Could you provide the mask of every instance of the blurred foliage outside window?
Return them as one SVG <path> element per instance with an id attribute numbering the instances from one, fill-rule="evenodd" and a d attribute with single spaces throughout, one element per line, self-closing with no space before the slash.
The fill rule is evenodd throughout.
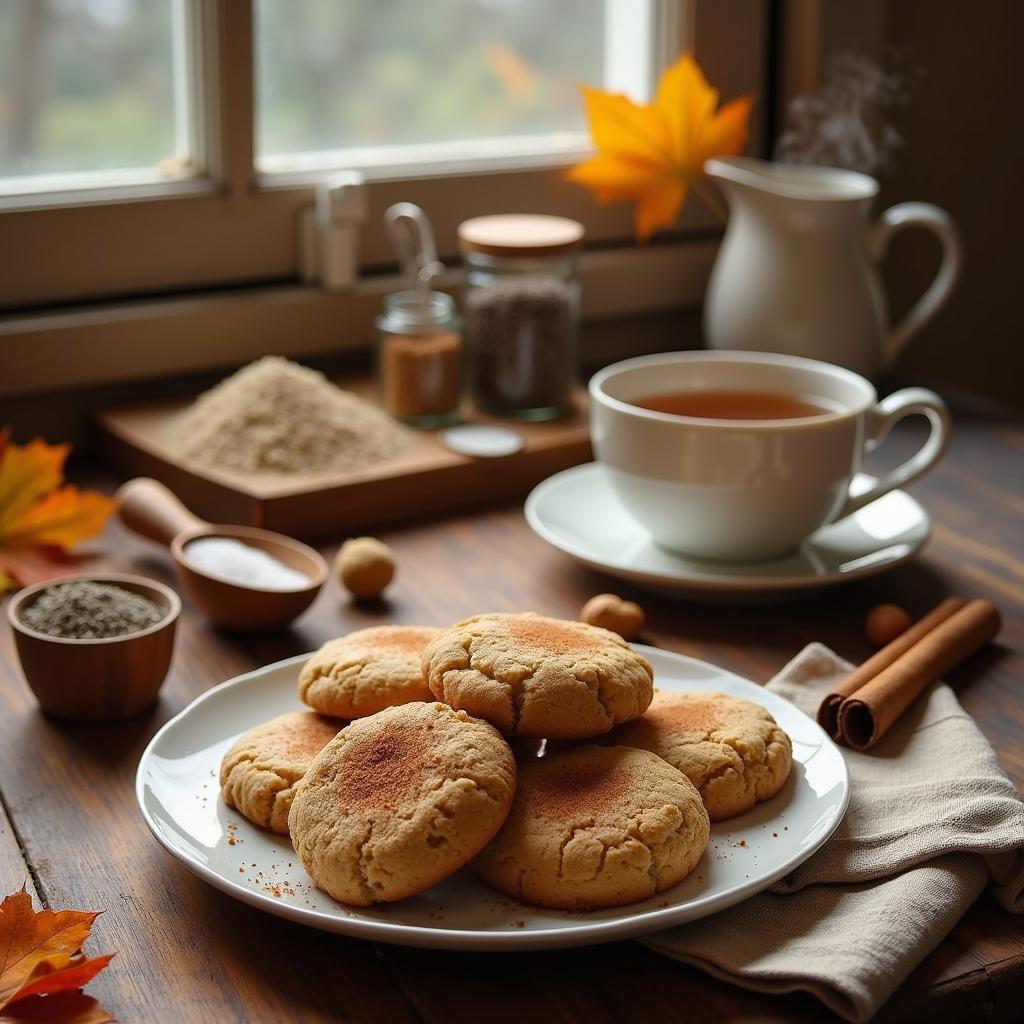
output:
<path id="1" fill-rule="evenodd" d="M 256 0 L 257 157 L 269 157 L 364 148 L 579 131 L 585 126 L 578 84 L 603 80 L 605 4 L 598 0 L 408 0 Z"/>
<path id="2" fill-rule="evenodd" d="M 189 155 L 180 151 L 186 132 L 176 108 L 176 74 L 174 17 L 181 17 L 181 4 L 175 0 L 0 0 L 0 177 L 26 178 L 38 175 L 159 167 Z"/>
<path id="3" fill-rule="evenodd" d="M 577 85 L 603 80 L 605 19 L 604 0 L 320 0 L 255 0 L 256 154 L 286 165 L 291 156 L 377 147 L 556 134 L 583 130 L 583 114 Z M 143 169 L 156 176 L 180 174 L 189 167 L 184 41 L 185 0 L 0 0 L 0 178 L 28 183 L 38 176 Z"/>

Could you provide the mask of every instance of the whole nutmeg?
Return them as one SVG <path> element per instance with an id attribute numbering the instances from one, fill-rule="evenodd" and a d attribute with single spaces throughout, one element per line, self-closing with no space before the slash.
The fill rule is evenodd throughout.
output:
<path id="1" fill-rule="evenodd" d="M 890 643 L 905 631 L 913 623 L 910 615 L 902 608 L 894 604 L 887 603 L 878 605 L 871 609 L 866 617 L 865 628 L 869 641 L 876 646 L 883 647 Z"/>
<path id="2" fill-rule="evenodd" d="M 624 600 L 615 594 L 606 593 L 597 595 L 588 600 L 581 610 L 580 620 L 588 624 L 608 629 L 619 634 L 626 640 L 631 640 L 643 630 L 645 623 L 645 614 L 642 608 L 634 602 Z"/>
<path id="3" fill-rule="evenodd" d="M 335 568 L 342 583 L 356 599 L 366 600 L 380 596 L 393 579 L 396 569 L 396 559 L 393 551 L 381 541 L 372 537 L 357 537 L 345 541 L 338 552 L 335 561 Z"/>

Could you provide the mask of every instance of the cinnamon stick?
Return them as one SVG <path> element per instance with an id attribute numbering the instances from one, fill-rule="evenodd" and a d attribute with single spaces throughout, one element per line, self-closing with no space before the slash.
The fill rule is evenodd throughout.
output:
<path id="1" fill-rule="evenodd" d="M 926 687 L 994 638 L 1000 627 L 999 611 L 988 600 L 978 599 L 968 603 L 928 633 L 894 662 L 842 702 L 838 717 L 842 738 L 850 746 L 863 751 L 874 745 Z"/>
<path id="2" fill-rule="evenodd" d="M 939 625 L 964 606 L 965 602 L 958 597 L 949 597 L 924 617 L 879 651 L 843 680 L 824 698 L 818 710 L 817 721 L 834 740 L 840 740 L 839 711 L 841 703 L 870 680 L 876 677 Z"/>

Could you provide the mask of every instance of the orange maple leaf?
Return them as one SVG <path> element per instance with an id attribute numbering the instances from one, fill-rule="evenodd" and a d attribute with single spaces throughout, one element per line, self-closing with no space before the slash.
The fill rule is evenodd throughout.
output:
<path id="1" fill-rule="evenodd" d="M 502 43 L 492 42 L 485 46 L 485 57 L 490 69 L 508 95 L 529 101 L 535 97 L 538 86 L 538 77 L 536 72 L 520 53 L 512 47 Z"/>
<path id="2" fill-rule="evenodd" d="M 79 991 L 66 991 L 51 995 L 33 996 L 15 1003 L 0 1011 L 0 1024 L 96 1024 L 116 1024 L 115 1018 L 95 999 Z"/>
<path id="3" fill-rule="evenodd" d="M 719 205 L 702 191 L 703 163 L 712 156 L 737 154 L 745 145 L 753 97 L 742 96 L 718 108 L 718 91 L 711 88 L 692 55 L 686 53 L 662 74 L 654 102 L 640 105 L 625 96 L 585 87 L 583 91 L 592 141 L 599 153 L 568 171 L 565 177 L 588 188 L 600 203 L 628 200 L 635 201 L 635 229 L 639 240 L 647 240 L 655 230 L 673 222 L 692 188 L 701 193 L 714 209 Z"/>
<path id="4" fill-rule="evenodd" d="M 17 1002 L 33 996 L 49 995 L 62 991 L 74 990 L 82 988 L 108 965 L 115 954 L 106 954 L 98 957 L 88 958 L 84 956 L 71 957 L 63 967 L 55 967 L 51 961 L 45 961 L 37 965 L 26 984 L 17 991 Z"/>
<path id="5" fill-rule="evenodd" d="M 70 485 L 63 486 L 63 466 L 70 449 L 69 445 L 50 445 L 39 439 L 22 446 L 10 443 L 8 432 L 0 432 L 0 593 L 16 583 L 26 584 L 66 572 L 67 549 L 79 541 L 100 532 L 114 507 L 113 500 L 97 492 L 82 492 Z"/>
<path id="6" fill-rule="evenodd" d="M 98 492 L 82 492 L 72 485 L 67 485 L 49 493 L 28 508 L 0 534 L 0 545 L 15 547 L 23 545 L 69 547 L 82 538 L 94 535 L 101 531 L 114 505 L 113 500 Z"/>
<path id="7" fill-rule="evenodd" d="M 0 902 L 0 1023 L 17 1020 L 73 1021 L 79 1024 L 102 1024 L 113 1019 L 96 1001 L 82 995 L 79 989 L 109 964 L 112 954 L 88 959 L 80 951 L 99 912 L 35 910 L 25 888 Z"/>

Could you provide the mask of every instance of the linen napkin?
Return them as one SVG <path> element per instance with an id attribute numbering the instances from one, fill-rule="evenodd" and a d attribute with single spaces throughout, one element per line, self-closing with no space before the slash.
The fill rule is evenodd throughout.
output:
<path id="1" fill-rule="evenodd" d="M 1009 911 L 1024 914 L 1024 801 L 1000 767 L 991 747 L 945 683 L 932 686 L 868 754 L 842 748 L 851 776 L 851 805 L 832 838 L 814 855 L 769 890 L 717 915 L 640 940 L 653 950 L 694 965 L 723 980 L 767 994 L 806 990 L 850 1021 L 867 1021 L 929 952 L 947 935 L 988 883 L 996 900 Z M 821 644 L 810 644 L 766 686 L 814 718 L 821 699 L 852 667 Z"/>

